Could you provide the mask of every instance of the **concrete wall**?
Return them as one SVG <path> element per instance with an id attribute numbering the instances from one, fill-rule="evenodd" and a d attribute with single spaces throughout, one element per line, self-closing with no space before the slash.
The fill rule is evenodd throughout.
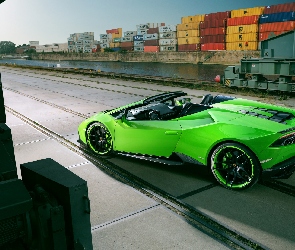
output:
<path id="1" fill-rule="evenodd" d="M 161 52 L 153 53 L 131 52 L 124 53 L 116 52 L 94 53 L 65 53 L 61 54 L 57 53 L 43 53 L 32 55 L 32 59 L 39 60 L 76 60 L 99 61 L 108 61 L 141 62 L 152 62 L 175 63 L 195 63 L 228 64 L 238 64 L 243 57 L 252 57 L 256 58 L 260 57 L 260 51 L 213 51 L 211 52 L 207 51 L 205 52 Z"/>

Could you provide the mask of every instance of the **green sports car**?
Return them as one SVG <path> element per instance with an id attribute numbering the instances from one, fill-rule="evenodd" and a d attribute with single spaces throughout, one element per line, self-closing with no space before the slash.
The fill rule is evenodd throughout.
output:
<path id="1" fill-rule="evenodd" d="M 220 184 L 229 189 L 244 189 L 252 186 L 261 178 L 289 178 L 295 170 L 295 110 L 254 101 L 222 95 L 213 96 L 209 94 L 204 96 L 200 104 L 192 103 L 189 98 L 185 98 L 186 93 L 179 91 L 156 95 L 125 106 L 101 112 L 80 123 L 78 130 L 80 143 L 99 155 L 106 155 L 114 152 L 164 163 L 169 164 L 181 164 L 187 162 L 205 165 L 211 168 L 213 175 Z"/>

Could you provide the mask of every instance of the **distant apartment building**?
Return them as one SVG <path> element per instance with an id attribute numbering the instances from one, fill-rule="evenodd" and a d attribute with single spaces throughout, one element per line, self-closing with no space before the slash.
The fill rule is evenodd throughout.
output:
<path id="1" fill-rule="evenodd" d="M 39 45 L 39 41 L 29 41 L 30 47 L 31 48 L 35 49 L 37 53 L 42 53 L 42 52 L 46 53 L 51 52 L 66 52 L 68 51 L 68 47 L 67 43 L 55 43 L 51 44 Z"/>
<path id="2" fill-rule="evenodd" d="M 71 52 L 90 53 L 96 51 L 97 45 L 97 41 L 94 40 L 94 32 L 85 32 L 83 33 L 78 33 L 70 34 L 70 36 L 68 39 L 68 51 Z"/>

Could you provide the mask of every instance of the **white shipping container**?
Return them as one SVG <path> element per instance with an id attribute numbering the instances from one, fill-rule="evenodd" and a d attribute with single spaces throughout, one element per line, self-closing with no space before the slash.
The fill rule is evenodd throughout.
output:
<path id="1" fill-rule="evenodd" d="M 148 29 L 149 28 L 148 24 L 140 24 L 135 26 L 137 27 L 135 28 L 140 29 Z"/>
<path id="2" fill-rule="evenodd" d="M 177 39 L 159 39 L 159 44 L 160 46 L 165 45 L 176 45 L 177 43 Z"/>
<path id="3" fill-rule="evenodd" d="M 103 39 L 112 39 L 112 34 L 100 34 L 100 40 Z"/>
<path id="4" fill-rule="evenodd" d="M 177 51 L 177 46 L 176 45 L 172 45 L 170 46 L 160 46 L 160 52 L 171 51 Z"/>
<path id="5" fill-rule="evenodd" d="M 84 32 L 83 35 L 90 35 L 94 36 L 94 32 Z"/>
<path id="6" fill-rule="evenodd" d="M 109 43 L 104 43 L 100 44 L 101 48 L 109 48 L 110 47 Z"/>
<path id="7" fill-rule="evenodd" d="M 78 45 L 82 45 L 83 43 L 83 41 L 79 41 L 81 40 L 75 42 L 77 43 L 74 44 Z"/>
<path id="8" fill-rule="evenodd" d="M 96 49 L 97 47 L 97 45 L 92 45 L 91 47 L 92 49 Z"/>
<path id="9" fill-rule="evenodd" d="M 85 45 L 86 44 L 92 44 L 92 41 L 90 40 L 83 40 L 83 44 Z"/>
<path id="10" fill-rule="evenodd" d="M 69 41 L 74 41 L 74 38 L 72 37 L 70 37 L 66 39 Z M 30 45 L 31 45 L 31 44 L 30 43 Z"/>
<path id="11" fill-rule="evenodd" d="M 160 33 L 167 32 L 173 32 L 174 31 L 175 33 L 176 29 L 176 25 L 168 25 L 166 26 L 161 26 L 159 27 L 159 31 Z"/>
<path id="12" fill-rule="evenodd" d="M 170 32 L 160 33 L 159 36 L 161 38 L 169 39 L 173 38 L 177 38 L 177 32 L 176 32 L 172 31 L 174 32 Z"/>
<path id="13" fill-rule="evenodd" d="M 133 39 L 130 35 L 130 37 L 123 37 L 121 38 L 121 42 L 124 42 L 133 41 Z"/>
<path id="14" fill-rule="evenodd" d="M 144 51 L 144 47 L 140 47 L 134 46 L 134 51 L 137 52 L 143 52 Z"/>
<path id="15" fill-rule="evenodd" d="M 137 35 L 137 31 L 128 31 L 124 32 L 124 37 L 132 37 Z"/>
<path id="16" fill-rule="evenodd" d="M 144 42 L 142 41 L 134 41 L 134 46 L 136 46 L 139 47 L 137 46 L 144 47 Z"/>
<path id="17" fill-rule="evenodd" d="M 101 39 L 100 42 L 100 44 L 106 43 L 110 43 L 112 41 L 108 39 Z"/>
<path id="18" fill-rule="evenodd" d="M 143 36 L 143 40 L 155 40 L 159 39 L 159 35 L 156 33 L 152 34 L 144 34 Z"/>
<path id="19" fill-rule="evenodd" d="M 162 25 L 162 24 L 166 25 L 163 23 L 148 23 L 146 24 L 150 27 L 148 28 L 157 28 L 164 25 Z"/>
<path id="20" fill-rule="evenodd" d="M 142 35 L 147 34 L 147 30 L 149 29 L 145 29 L 144 28 L 140 29 L 137 29 L 137 35 Z"/>

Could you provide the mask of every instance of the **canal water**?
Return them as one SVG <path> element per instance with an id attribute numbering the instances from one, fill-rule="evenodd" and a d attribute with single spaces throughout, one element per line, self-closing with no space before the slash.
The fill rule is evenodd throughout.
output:
<path id="1" fill-rule="evenodd" d="M 9 64 L 26 65 L 46 67 L 57 67 L 58 63 L 61 67 L 80 68 L 84 68 L 109 72 L 130 74 L 145 75 L 179 78 L 194 79 L 201 81 L 212 81 L 216 75 L 223 75 L 224 69 L 228 66 L 224 65 L 215 65 L 197 64 L 175 63 L 164 63 L 142 62 L 108 62 L 86 61 L 57 61 L 35 60 L 6 59 L 5 59 L 0 60 L 0 64 L 8 63 Z"/>

